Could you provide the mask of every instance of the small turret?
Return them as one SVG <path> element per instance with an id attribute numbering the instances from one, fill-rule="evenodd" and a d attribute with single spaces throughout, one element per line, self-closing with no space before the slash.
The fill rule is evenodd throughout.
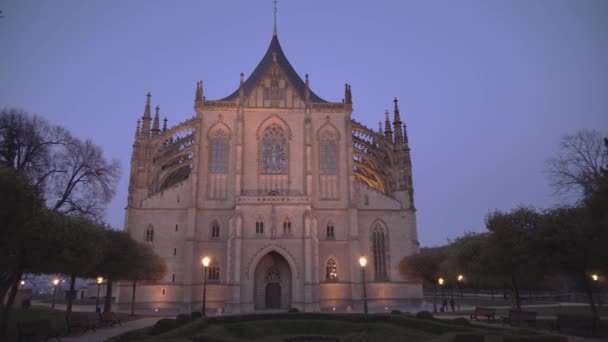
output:
<path id="1" fill-rule="evenodd" d="M 139 143 L 141 131 L 141 121 L 139 118 L 137 121 L 136 128 L 135 132 L 134 145 L 136 145 Z"/>
<path id="2" fill-rule="evenodd" d="M 305 86 L 306 84 L 305 93 L 305 100 L 308 104 L 310 101 L 310 89 L 309 76 L 307 72 L 305 75 Z"/>
<path id="3" fill-rule="evenodd" d="M 197 84 L 195 94 L 195 102 L 202 101 L 203 101 L 203 84 L 202 80 L 200 81 L 198 81 Z"/>
<path id="4" fill-rule="evenodd" d="M 384 133 L 385 137 L 392 141 L 393 136 L 392 135 L 391 123 L 389 117 L 389 112 L 387 109 L 385 112 L 385 129 Z"/>
<path id="5" fill-rule="evenodd" d="M 160 107 L 157 105 L 155 109 L 155 114 L 152 128 L 151 133 L 152 131 L 152 136 L 155 136 L 159 134 L 160 132 L 160 124 L 159 113 Z"/>
<path id="6" fill-rule="evenodd" d="M 145 139 L 149 139 L 150 135 L 151 116 L 150 109 L 151 94 L 149 91 L 146 96 L 147 96 L 147 98 L 144 112 L 142 118 L 141 138 Z"/>
<path id="7" fill-rule="evenodd" d="M 163 121 L 163 125 L 162 132 L 165 132 L 167 129 L 167 117 L 164 117 Z"/>
<path id="8" fill-rule="evenodd" d="M 378 134 L 382 135 L 383 133 L 382 122 L 383 121 L 379 120 L 378 125 Z"/>
<path id="9" fill-rule="evenodd" d="M 349 84 L 345 84 L 345 97 L 344 95 L 345 103 L 348 104 L 352 104 L 352 98 L 351 87 Z"/>

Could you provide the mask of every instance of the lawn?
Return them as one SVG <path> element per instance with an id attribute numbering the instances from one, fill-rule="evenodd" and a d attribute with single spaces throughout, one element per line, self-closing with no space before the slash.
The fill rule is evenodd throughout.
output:
<path id="1" fill-rule="evenodd" d="M 11 314 L 11 317 L 8 328 L 8 337 L 10 341 L 17 341 L 17 322 L 24 321 L 45 319 L 51 321 L 51 327 L 63 336 L 67 335 L 67 330 L 65 318 L 65 311 L 61 310 L 54 310 L 47 307 L 32 306 L 34 307 L 27 309 L 14 309 Z M 94 312 L 86 313 L 88 312 L 73 312 L 72 315 L 77 316 L 87 315 L 92 320 L 98 320 L 98 314 Z M 124 314 L 117 314 L 124 322 L 134 318 Z"/>
<path id="2" fill-rule="evenodd" d="M 303 336 L 319 336 L 339 338 L 341 342 L 366 341 L 388 342 L 395 341 L 446 341 L 483 341 L 484 336 L 490 335 L 499 337 L 498 341 L 531 341 L 558 342 L 567 341 L 561 337 L 540 335 L 529 329 L 502 330 L 499 326 L 493 327 L 480 327 L 472 326 L 465 319 L 448 320 L 422 319 L 410 314 L 398 314 L 394 315 L 382 314 L 367 315 L 355 314 L 287 313 L 274 313 L 189 319 L 189 322 L 181 319 L 182 325 L 177 324 L 177 320 L 163 319 L 153 327 L 132 332 L 111 339 L 107 342 L 138 341 L 154 342 L 163 341 L 213 341 L 217 342 L 262 341 L 284 341 L 288 338 Z M 513 339 L 504 339 L 509 336 Z"/>

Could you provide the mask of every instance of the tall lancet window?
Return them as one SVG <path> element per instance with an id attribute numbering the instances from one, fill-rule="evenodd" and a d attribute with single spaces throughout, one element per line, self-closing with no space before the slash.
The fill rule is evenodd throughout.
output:
<path id="1" fill-rule="evenodd" d="M 260 153 L 261 157 L 260 172 L 262 174 L 287 174 L 288 168 L 288 151 L 286 134 L 282 127 L 276 124 L 270 124 L 264 131 L 260 146 Z"/>
<path id="2" fill-rule="evenodd" d="M 154 228 L 151 226 L 150 226 L 146 229 L 145 234 L 145 241 L 152 242 L 154 241 Z"/>
<path id="3" fill-rule="evenodd" d="M 283 223 L 283 235 L 291 235 L 292 229 L 292 224 L 289 218 L 287 217 L 286 217 Z"/>
<path id="4" fill-rule="evenodd" d="M 209 168 L 209 172 L 214 174 L 219 173 L 227 173 L 228 165 L 228 139 L 227 134 L 223 129 L 219 129 L 214 132 L 211 141 L 211 148 Z"/>
<path id="5" fill-rule="evenodd" d="M 386 246 L 387 242 L 385 229 L 380 224 L 376 224 L 372 231 L 372 247 L 374 266 L 374 279 L 377 281 L 383 281 L 388 279 L 387 274 L 387 253 Z"/>
<path id="6" fill-rule="evenodd" d="M 320 140 L 320 174 L 325 175 L 333 175 L 337 174 L 337 143 L 336 138 L 332 132 L 328 131 L 324 131 L 321 135 Z"/>
<path id="7" fill-rule="evenodd" d="M 256 222 L 256 234 L 264 234 L 264 223 L 263 218 L 262 216 L 258 216 Z"/>

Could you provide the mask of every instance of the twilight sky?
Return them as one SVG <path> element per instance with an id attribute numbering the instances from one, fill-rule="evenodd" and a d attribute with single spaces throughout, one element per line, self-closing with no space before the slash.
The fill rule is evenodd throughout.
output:
<path id="1" fill-rule="evenodd" d="M 544 162 L 555 153 L 561 136 L 583 129 L 595 129 L 608 134 L 608 1 L 574 0 L 461 0 L 379 1 L 327 0 L 282 1 L 278 5 L 278 35 L 285 53 L 300 76 L 310 73 L 311 89 L 328 101 L 342 101 L 344 82 L 352 85 L 355 119 L 374 129 L 395 96 L 399 98 L 402 117 L 407 124 L 412 153 L 419 236 L 422 246 L 439 245 L 466 232 L 484 230 L 484 216 L 492 209 L 506 210 L 522 204 L 545 208 L 555 205 L 544 170 Z M 223 98 L 237 88 L 241 70 L 247 77 L 265 53 L 272 35 L 272 0 L 180 1 L 66 1 L 2 0 L 0 8 L 0 107 L 17 107 L 47 118 L 51 123 L 62 125 L 81 138 L 89 138 L 103 147 L 106 157 L 121 160 L 123 172 L 116 197 L 107 211 L 107 221 L 122 229 L 128 182 L 130 155 L 136 121 L 143 113 L 146 92 L 151 91 L 153 105 L 159 105 L 170 126 L 192 117 L 196 80 L 203 79 L 207 99 Z"/>

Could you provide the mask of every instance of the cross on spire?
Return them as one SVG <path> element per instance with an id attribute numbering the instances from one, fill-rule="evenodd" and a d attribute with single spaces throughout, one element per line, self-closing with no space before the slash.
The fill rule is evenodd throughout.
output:
<path id="1" fill-rule="evenodd" d="M 277 36 L 277 24 L 276 26 L 277 18 L 277 0 L 274 0 L 274 24 L 273 35 Z"/>

